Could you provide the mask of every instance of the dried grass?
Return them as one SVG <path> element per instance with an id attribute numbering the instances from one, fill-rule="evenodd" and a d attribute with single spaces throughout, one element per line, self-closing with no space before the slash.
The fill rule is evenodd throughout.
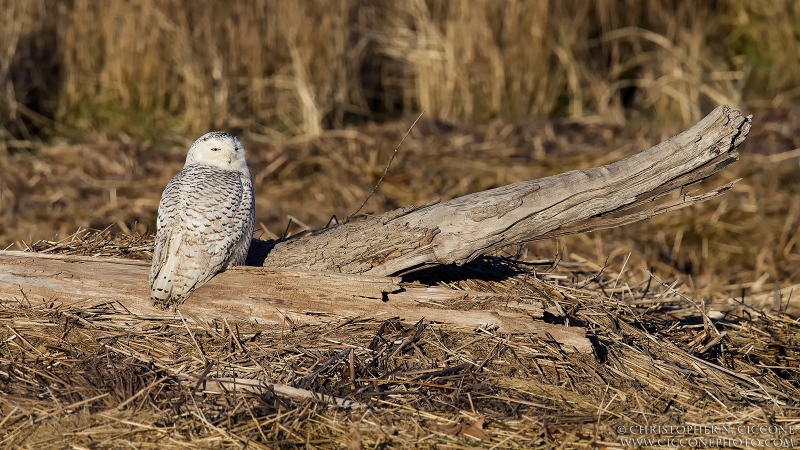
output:
<path id="1" fill-rule="evenodd" d="M 60 448 L 69 443 L 76 447 L 111 448 L 133 444 L 140 448 L 231 447 L 484 447 L 488 448 L 626 446 L 622 438 L 686 438 L 686 432 L 619 435 L 617 426 L 723 425 L 734 431 L 710 438 L 792 438 L 788 432 L 763 435 L 737 433 L 738 425 L 800 426 L 797 304 L 790 291 L 778 295 L 780 306 L 719 308 L 730 297 L 765 293 L 800 282 L 796 197 L 799 117 L 792 111 L 761 112 L 741 150 L 742 160 L 711 180 L 745 178 L 720 200 L 619 229 L 517 247 L 462 267 L 445 267 L 407 276 L 405 282 L 522 295 L 557 304 L 565 316 L 546 316 L 544 320 L 587 328 L 596 354 L 578 355 L 552 342 L 525 335 L 500 335 L 490 328 L 471 330 L 427 322 L 378 321 L 362 316 L 319 326 L 197 323 L 133 316 L 113 302 L 80 309 L 53 299 L 24 298 L 0 306 L 0 441 L 7 447 Z M 31 190 L 14 190 L 14 183 L 3 187 L 22 202 L 16 210 L 4 210 L 5 230 L 38 230 L 48 236 L 56 226 L 118 223 L 108 229 L 20 246 L 35 251 L 148 259 L 153 218 L 161 188 L 182 163 L 185 147 L 158 151 L 150 144 L 108 142 L 43 148 L 40 158 L 21 152 L 0 159 Z M 516 181 L 609 162 L 663 139 L 665 135 L 640 128 L 575 121 L 546 121 L 515 125 L 497 123 L 467 128 L 424 119 L 408 136 L 390 174 L 366 208 L 375 212 L 440 196 L 447 198 Z M 372 187 L 407 123 L 323 133 L 319 138 L 272 142 L 255 134 L 247 138 L 258 198 L 258 220 L 274 234 L 283 234 L 287 212 L 298 218 L 289 233 L 324 225 L 332 212 L 342 217 L 353 211 Z M 353 407 L 331 407 L 331 397 L 354 403 Z M 524 264 L 507 259 L 509 255 L 528 261 Z"/>
<path id="2" fill-rule="evenodd" d="M 113 448 L 134 443 L 138 448 L 239 447 L 406 448 L 423 446 L 503 448 L 625 446 L 618 427 L 702 425 L 729 426 L 733 431 L 706 438 L 790 438 L 789 427 L 799 426 L 800 364 L 796 345 L 800 322 L 784 313 L 738 308 L 711 322 L 681 295 L 655 282 L 638 286 L 630 275 L 610 269 L 599 275 L 586 264 L 539 261 L 540 273 L 508 259 L 488 258 L 460 268 L 439 268 L 404 280 L 410 283 L 434 283 L 452 288 L 525 294 L 555 302 L 565 316 L 546 316 L 545 320 L 586 328 L 595 348 L 594 356 L 572 352 L 554 342 L 530 336 L 497 334 L 492 328 L 461 329 L 423 321 L 416 323 L 355 317 L 321 326 L 303 326 L 288 322 L 282 329 L 258 324 L 197 323 L 133 316 L 115 302 L 80 309 L 52 300 L 25 299 L 0 305 L 0 441 L 5 447 L 62 448 L 66 442 L 76 447 Z M 104 240 L 112 253 L 116 243 L 97 234 L 73 239 L 72 253 L 85 241 L 92 253 Z M 736 433 L 737 425 L 766 424 L 784 428 L 777 433 Z M 636 437 L 675 438 L 687 433 L 647 433 Z M 347 408 L 331 406 L 332 397 L 342 398 Z"/>
<path id="3" fill-rule="evenodd" d="M 797 104 L 800 55 L 790 50 L 798 46 L 800 8 L 792 1 L 723 2 L 604 0 L 586 2 L 466 1 L 333 1 L 329 0 L 202 2 L 140 0 L 129 2 L 97 2 L 82 0 L 60 4 L 22 0 L 1 0 L 4 15 L 0 46 L 6 56 L 0 66 L 0 119 L 4 146 L 18 146 L 14 139 L 60 134 L 106 133 L 149 138 L 171 132 L 193 135 L 212 129 L 248 129 L 264 134 L 315 135 L 325 129 L 413 114 L 426 107 L 431 117 L 459 123 L 483 122 L 495 118 L 514 120 L 557 115 L 575 118 L 599 116 L 619 123 L 632 116 L 688 125 L 717 105 L 786 107 Z"/>

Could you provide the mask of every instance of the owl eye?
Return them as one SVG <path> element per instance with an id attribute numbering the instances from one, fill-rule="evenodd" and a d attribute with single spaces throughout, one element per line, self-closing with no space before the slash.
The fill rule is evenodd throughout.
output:
<path id="1" fill-rule="evenodd" d="M 215 151 L 219 151 L 222 149 L 218 148 L 213 148 L 210 150 L 217 152 Z"/>

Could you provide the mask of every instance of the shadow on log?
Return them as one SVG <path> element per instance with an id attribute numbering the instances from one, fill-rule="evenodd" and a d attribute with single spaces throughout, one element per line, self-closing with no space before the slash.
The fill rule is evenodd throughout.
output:
<path id="1" fill-rule="evenodd" d="M 247 264 L 283 269 L 380 275 L 399 275 L 423 268 L 444 264 L 462 264 L 509 245 L 624 225 L 689 206 L 721 195 L 734 185 L 735 181 L 703 194 L 683 197 L 633 213 L 625 211 L 649 203 L 710 176 L 738 160 L 737 149 L 749 132 L 753 120 L 725 105 L 717 108 L 701 121 L 682 133 L 640 153 L 612 164 L 586 170 L 570 172 L 475 193 L 444 202 L 434 201 L 424 205 L 401 208 L 363 221 L 347 223 L 273 242 L 254 241 Z"/>

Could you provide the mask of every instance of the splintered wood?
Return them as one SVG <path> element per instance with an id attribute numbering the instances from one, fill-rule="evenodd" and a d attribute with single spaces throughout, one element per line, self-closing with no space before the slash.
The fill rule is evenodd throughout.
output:
<path id="1" fill-rule="evenodd" d="M 717 108 L 697 124 L 680 134 L 642 152 L 612 164 L 513 184 L 464 196 L 445 202 L 433 202 L 419 206 L 402 208 L 360 222 L 344 224 L 269 244 L 256 241 L 251 250 L 251 263 L 273 268 L 389 275 L 401 274 L 423 267 L 445 264 L 462 264 L 507 246 L 542 239 L 624 225 L 712 199 L 728 191 L 735 181 L 704 194 L 687 196 L 640 211 L 626 214 L 620 212 L 644 205 L 710 176 L 738 160 L 737 149 L 749 133 L 752 119 L 725 105 Z"/>

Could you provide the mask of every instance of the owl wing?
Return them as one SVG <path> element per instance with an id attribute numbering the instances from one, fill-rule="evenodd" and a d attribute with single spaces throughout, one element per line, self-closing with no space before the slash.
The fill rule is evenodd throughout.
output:
<path id="1" fill-rule="evenodd" d="M 204 166 L 187 166 L 169 182 L 163 194 L 159 205 L 153 262 L 150 272 L 151 296 L 154 302 L 164 307 L 180 304 L 195 289 L 206 282 L 229 264 L 237 247 L 249 232 L 252 237 L 252 220 L 248 221 L 252 214 L 252 198 L 239 174 Z"/>

